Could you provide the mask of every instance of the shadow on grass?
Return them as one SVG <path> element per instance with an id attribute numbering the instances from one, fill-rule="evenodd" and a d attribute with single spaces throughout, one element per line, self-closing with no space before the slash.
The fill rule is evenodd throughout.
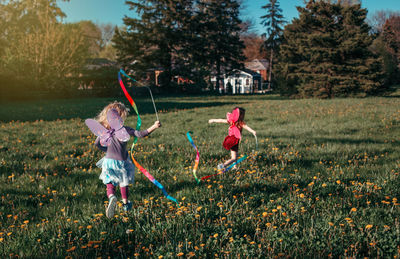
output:
<path id="1" fill-rule="evenodd" d="M 39 120 L 48 121 L 52 121 L 60 119 L 83 119 L 95 117 L 101 110 L 105 106 L 109 103 L 115 101 L 120 101 L 126 104 L 128 103 L 125 99 L 84 99 L 80 100 L 47 101 L 42 103 L 38 102 L 16 103 L 4 104 L 0 105 L 0 122 L 21 121 L 34 121 Z M 195 100 L 190 102 L 159 101 L 155 100 L 157 110 L 166 112 L 180 110 L 230 105 L 233 106 L 242 103 L 241 101 L 233 102 L 234 101 L 226 102 L 219 101 L 215 102 L 200 102 Z M 135 102 L 141 115 L 150 114 L 155 114 L 153 104 L 150 99 L 140 99 Z M 131 111 L 131 115 L 135 112 Z"/>
<path id="2" fill-rule="evenodd" d="M 382 141 L 370 138 L 359 139 L 347 138 L 313 138 L 313 143 L 319 144 L 326 143 L 348 144 L 360 145 L 361 144 L 389 144 Z M 394 144 L 398 145 L 399 144 L 397 140 Z"/>
<path id="3" fill-rule="evenodd" d="M 400 85 L 394 85 L 389 88 L 389 92 L 385 95 L 382 96 L 385 98 L 400 98 Z"/>
<path id="4" fill-rule="evenodd" d="M 400 98 L 400 94 L 395 94 L 391 95 L 383 96 L 385 98 L 390 98 L 395 99 Z"/>

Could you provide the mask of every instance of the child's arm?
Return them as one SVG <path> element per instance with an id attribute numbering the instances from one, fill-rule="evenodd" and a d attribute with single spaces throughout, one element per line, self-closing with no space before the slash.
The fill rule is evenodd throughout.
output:
<path id="1" fill-rule="evenodd" d="M 248 131 L 254 135 L 255 137 L 256 135 L 256 131 L 255 131 L 245 124 L 243 127 L 243 129 L 247 130 Z"/>
<path id="2" fill-rule="evenodd" d="M 227 123 L 229 122 L 225 119 L 211 119 L 207 122 L 211 124 L 212 123 Z"/>
<path id="3" fill-rule="evenodd" d="M 134 129 L 129 127 L 125 127 L 129 135 L 139 137 L 137 138 L 142 138 L 147 136 L 156 129 L 160 127 L 161 127 L 161 125 L 159 121 L 156 121 L 153 125 L 146 130 L 138 131 Z"/>
<path id="4" fill-rule="evenodd" d="M 160 127 L 161 127 L 161 125 L 160 121 L 156 121 L 152 126 L 147 129 L 148 133 L 149 134 Z"/>

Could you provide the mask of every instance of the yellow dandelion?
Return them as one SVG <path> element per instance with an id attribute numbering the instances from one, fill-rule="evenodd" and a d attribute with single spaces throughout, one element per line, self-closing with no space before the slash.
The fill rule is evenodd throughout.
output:
<path id="1" fill-rule="evenodd" d="M 369 224 L 365 226 L 365 229 L 370 229 L 374 226 L 371 224 Z"/>

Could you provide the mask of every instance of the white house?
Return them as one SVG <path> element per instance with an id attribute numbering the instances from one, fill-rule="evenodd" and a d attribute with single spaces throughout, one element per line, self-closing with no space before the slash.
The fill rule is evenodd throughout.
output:
<path id="1" fill-rule="evenodd" d="M 220 84 L 218 91 L 221 93 L 240 94 L 249 93 L 253 93 L 260 87 L 261 83 L 261 76 L 259 73 L 246 69 L 244 70 L 233 70 L 231 73 L 222 75 L 221 77 Z M 216 77 L 214 75 L 211 79 L 211 82 L 216 86 Z"/>

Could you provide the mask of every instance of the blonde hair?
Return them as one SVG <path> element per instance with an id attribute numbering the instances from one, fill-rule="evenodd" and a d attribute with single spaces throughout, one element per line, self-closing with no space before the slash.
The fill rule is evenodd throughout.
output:
<path id="1" fill-rule="evenodd" d="M 105 107 L 104 107 L 102 111 L 97 115 L 96 120 L 105 127 L 105 128 L 110 129 L 110 126 L 107 119 L 107 114 L 109 110 L 114 109 L 117 111 L 121 118 L 125 121 L 129 113 L 129 108 L 127 108 L 124 104 L 120 102 L 114 101 L 114 102 L 109 104 Z"/>

